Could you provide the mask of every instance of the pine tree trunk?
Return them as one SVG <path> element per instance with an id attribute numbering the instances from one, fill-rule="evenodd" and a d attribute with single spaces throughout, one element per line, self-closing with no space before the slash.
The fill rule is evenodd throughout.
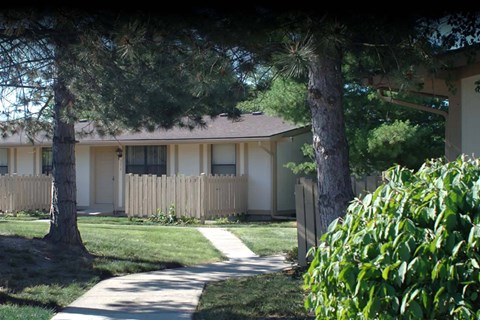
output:
<path id="1" fill-rule="evenodd" d="M 353 198 L 353 193 L 351 183 L 348 156 L 348 146 L 346 138 L 343 109 L 343 82 L 341 70 L 341 56 L 339 52 L 330 53 L 328 55 L 318 56 L 312 61 L 309 69 L 308 100 L 312 116 L 313 142 L 317 166 L 318 192 L 318 215 L 320 230 L 316 230 L 319 235 L 323 234 L 334 219 L 344 215 L 347 205 Z"/>
<path id="2" fill-rule="evenodd" d="M 75 155 L 75 137 L 74 124 L 66 122 L 62 115 L 62 111 L 71 108 L 72 98 L 68 90 L 64 85 L 60 79 L 54 86 L 55 101 L 54 108 L 54 123 L 52 149 L 52 153 L 53 159 L 52 163 L 53 167 L 52 174 L 53 178 L 52 191 L 52 202 L 50 212 L 51 219 L 49 232 L 44 238 L 48 240 L 60 244 L 79 246 L 85 250 L 77 225 L 77 219 Z"/>

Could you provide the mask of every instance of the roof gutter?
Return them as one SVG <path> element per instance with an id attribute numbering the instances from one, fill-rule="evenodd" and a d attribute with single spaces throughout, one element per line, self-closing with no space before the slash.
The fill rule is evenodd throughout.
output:
<path id="1" fill-rule="evenodd" d="M 415 109 L 422 111 L 425 111 L 430 113 L 437 114 L 442 116 L 446 119 L 448 116 L 448 112 L 441 110 L 428 107 L 425 106 L 420 104 L 409 102 L 391 97 L 390 96 L 386 96 L 384 92 L 385 88 L 378 88 L 377 91 L 377 95 L 384 101 L 395 104 Z"/>

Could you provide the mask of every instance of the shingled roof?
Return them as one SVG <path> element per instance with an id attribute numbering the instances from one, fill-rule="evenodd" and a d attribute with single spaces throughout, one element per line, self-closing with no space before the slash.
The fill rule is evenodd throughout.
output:
<path id="1" fill-rule="evenodd" d="M 77 135 L 77 139 L 80 144 L 105 144 L 122 142 L 134 144 L 147 141 L 163 143 L 174 142 L 199 141 L 204 140 L 222 141 L 241 140 L 245 141 L 252 140 L 268 140 L 310 131 L 309 126 L 295 125 L 286 121 L 279 117 L 270 116 L 262 113 L 253 113 L 251 114 L 243 114 L 240 119 L 234 121 L 225 117 L 220 116 L 214 119 L 206 118 L 206 128 L 196 128 L 192 130 L 185 128 L 160 129 L 153 132 L 144 131 L 136 133 L 130 133 L 126 132 L 115 137 L 109 136 L 102 137 L 97 134 L 81 135 Z M 26 145 L 31 144 L 23 134 L 19 134 L 0 140 L 0 146 Z M 93 125 L 89 122 L 81 122 L 76 125 L 76 132 L 90 132 Z M 39 145 L 47 145 L 52 142 L 47 139 L 39 137 L 35 143 Z"/>

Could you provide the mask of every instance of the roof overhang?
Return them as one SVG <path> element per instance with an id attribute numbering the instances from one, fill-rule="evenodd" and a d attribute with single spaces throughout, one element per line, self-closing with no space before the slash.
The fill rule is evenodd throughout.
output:
<path id="1" fill-rule="evenodd" d="M 442 97 L 446 99 L 453 94 L 455 89 L 452 85 L 455 82 L 468 77 L 480 74 L 480 46 L 472 46 L 471 48 L 454 50 L 443 54 L 436 57 L 437 63 L 440 67 L 436 70 L 429 69 L 424 66 L 417 66 L 413 80 L 415 88 L 408 88 L 408 91 L 415 94 L 422 94 L 434 97 Z M 371 77 L 365 80 L 365 84 L 379 90 L 390 90 L 397 91 L 402 89 L 400 84 L 393 80 L 387 75 L 384 74 Z"/>
<path id="2" fill-rule="evenodd" d="M 202 144 L 225 143 L 244 143 L 262 141 L 282 141 L 286 138 L 292 137 L 306 133 L 311 132 L 311 126 L 307 125 L 302 127 L 290 130 L 277 134 L 269 136 L 250 136 L 227 138 L 215 138 L 163 139 L 123 139 L 120 137 L 107 136 L 102 138 L 96 137 L 93 139 L 89 139 L 88 136 L 81 138 L 77 138 L 77 145 L 86 146 L 107 146 L 130 145 L 159 145 L 182 144 Z M 44 140 L 33 143 L 29 142 L 7 142 L 9 141 L 0 142 L 0 147 L 36 147 L 34 146 L 42 147 L 51 146 L 51 141 Z"/>

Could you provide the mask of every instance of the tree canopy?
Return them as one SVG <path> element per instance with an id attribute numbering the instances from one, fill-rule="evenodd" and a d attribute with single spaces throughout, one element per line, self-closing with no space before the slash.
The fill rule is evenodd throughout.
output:
<path id="1" fill-rule="evenodd" d="M 75 130 L 73 125 L 80 119 L 93 121 L 99 134 L 115 134 L 122 130 L 170 128 L 174 126 L 184 126 L 191 128 L 204 125 L 203 115 L 215 116 L 225 112 L 234 119 L 237 115 L 235 103 L 239 94 L 238 78 L 227 58 L 228 54 L 225 49 L 208 41 L 185 21 L 168 15 L 159 17 L 147 12 L 134 13 L 121 11 L 91 10 L 80 8 L 39 6 L 14 8 L 0 12 L 0 51 L 3 57 L 0 61 L 0 90 L 3 106 L 2 130 L 4 135 L 15 133 L 20 129 L 26 130 L 33 141 L 40 130 L 48 133 L 52 139 L 53 161 L 53 184 L 50 231 L 45 238 L 60 243 L 83 246 L 76 224 Z"/>
<path id="2" fill-rule="evenodd" d="M 21 121 L 30 122 L 37 120 L 27 108 L 36 105 L 41 111 L 52 110 L 53 122 L 54 185 L 55 193 L 51 227 L 64 223 L 75 227 L 74 141 L 73 122 L 81 117 L 95 120 L 106 133 L 114 133 L 117 129 L 169 127 L 176 125 L 201 125 L 203 114 L 216 115 L 220 110 L 228 112 L 233 117 L 238 114 L 234 106 L 238 96 L 245 93 L 243 81 L 253 79 L 258 70 L 280 70 L 284 75 L 306 79 L 306 99 L 313 131 L 313 146 L 317 168 L 319 215 L 320 226 L 323 231 L 333 219 L 343 214 L 353 195 L 350 183 L 349 154 L 346 137 L 343 88 L 346 82 L 361 82 L 368 77 L 383 74 L 395 87 L 407 88 L 415 83 L 416 66 L 423 64 L 434 70 L 441 67 L 434 58 L 440 52 L 478 40 L 479 33 L 477 12 L 438 11 L 440 6 L 426 13 L 328 11 L 311 7 L 284 9 L 269 5 L 246 3 L 240 7 L 205 5 L 184 6 L 178 11 L 162 14 L 144 9 L 128 11 L 102 8 L 83 10 L 65 7 L 42 7 L 2 12 L 1 50 L 4 57 L 0 64 L 2 87 L 22 89 L 11 109 L 25 114 Z M 62 196 L 66 184 L 72 187 Z M 446 21 L 451 30 L 443 29 Z M 12 91 L 3 98 L 12 98 Z M 55 236 L 60 242 L 64 236 Z"/>
<path id="3" fill-rule="evenodd" d="M 317 171 L 319 220 L 321 231 L 325 231 L 329 223 L 335 218 L 342 215 L 348 203 L 353 197 L 350 183 L 349 154 L 346 128 L 344 87 L 346 83 L 365 84 L 365 80 L 378 75 L 383 76 L 389 88 L 401 89 L 399 94 L 406 93 L 411 89 L 417 89 L 418 71 L 426 67 L 429 72 L 435 72 L 446 67 L 438 57 L 440 53 L 459 47 L 469 46 L 479 40 L 479 22 L 478 11 L 460 10 L 445 10 L 439 6 L 427 12 L 404 11 L 372 12 L 340 12 L 319 10 L 309 7 L 298 10 L 283 11 L 257 6 L 246 15 L 227 15 L 215 10 L 206 11 L 209 18 L 217 23 L 208 25 L 208 34 L 216 34 L 211 29 L 224 30 L 228 36 L 224 43 L 233 43 L 248 53 L 248 70 L 255 72 L 260 64 L 273 66 L 287 76 L 306 79 L 306 103 L 310 111 L 313 135 L 313 148 Z M 370 150 L 375 150 L 373 143 Z M 217 19 L 220 14 L 223 19 Z"/>

